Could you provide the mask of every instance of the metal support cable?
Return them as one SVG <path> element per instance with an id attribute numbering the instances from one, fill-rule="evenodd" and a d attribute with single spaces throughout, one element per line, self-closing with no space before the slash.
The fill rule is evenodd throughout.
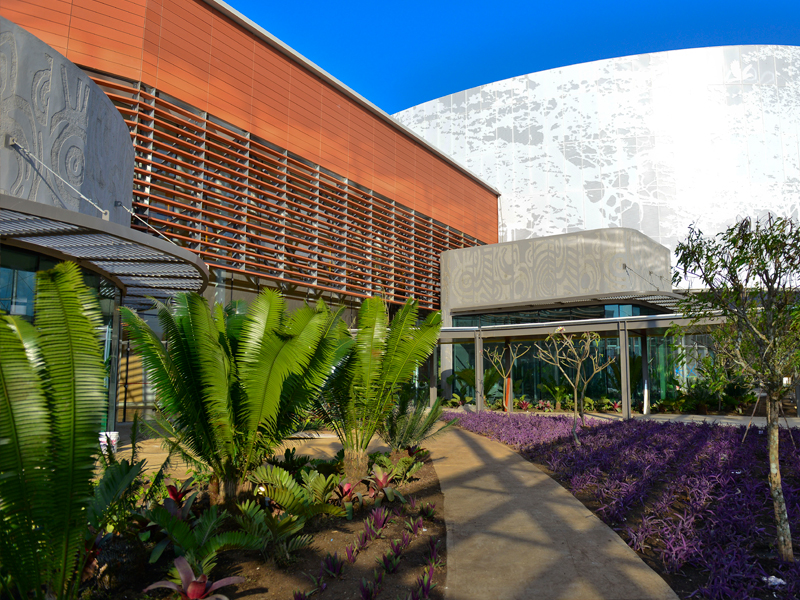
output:
<path id="1" fill-rule="evenodd" d="M 165 240 L 171 244 L 176 245 L 174 241 L 171 240 L 167 237 L 160 231 L 143 219 L 137 214 L 128 208 L 120 201 L 115 201 L 115 206 L 123 208 L 127 212 L 133 217 L 137 219 L 143 223 L 147 227 Z"/>
<path id="2" fill-rule="evenodd" d="M 8 145 L 15 148 L 30 161 L 34 161 L 44 168 L 54 176 L 72 189 L 77 195 L 99 211 L 103 220 L 109 221 L 109 211 L 103 209 L 72 185 L 46 164 L 31 153 L 18 142 L 15 138 L 11 137 L 8 141 Z"/>
<path id="3" fill-rule="evenodd" d="M 658 287 L 654 283 L 632 269 L 627 264 L 623 263 L 623 268 L 627 271 L 635 275 L 650 285 L 654 287 L 656 291 L 660 291 Z M 663 277 L 657 276 L 663 280 Z"/>

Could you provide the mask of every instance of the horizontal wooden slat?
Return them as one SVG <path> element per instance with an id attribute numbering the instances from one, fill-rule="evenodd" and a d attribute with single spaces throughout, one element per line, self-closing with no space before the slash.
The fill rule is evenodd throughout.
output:
<path id="1" fill-rule="evenodd" d="M 249 138 L 248 134 L 215 122 L 206 115 L 172 103 L 137 85 L 97 78 L 129 125 L 138 161 L 135 168 L 135 209 L 142 219 L 179 244 L 198 254 L 209 266 L 274 281 L 361 298 L 380 291 L 390 302 L 401 303 L 412 294 L 423 308 L 439 308 L 439 256 L 442 251 L 480 244 L 476 239 L 377 194 L 354 181 L 335 175 L 296 155 Z M 147 231 L 137 220 L 133 227 Z"/>

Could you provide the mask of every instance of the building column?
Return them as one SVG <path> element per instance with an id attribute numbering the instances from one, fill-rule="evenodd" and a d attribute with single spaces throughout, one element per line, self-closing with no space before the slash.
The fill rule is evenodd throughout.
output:
<path id="1" fill-rule="evenodd" d="M 642 364 L 643 392 L 643 415 L 650 415 L 650 389 L 649 366 L 648 337 L 646 332 L 641 335 L 642 352 L 641 356 Z"/>
<path id="2" fill-rule="evenodd" d="M 436 401 L 438 396 L 437 390 L 438 374 L 438 358 L 440 345 L 438 343 L 434 348 L 428 360 L 428 374 L 429 396 L 429 404 L 432 408 Z"/>
<path id="3" fill-rule="evenodd" d="M 476 410 L 479 412 L 484 409 L 484 382 L 483 359 L 483 342 L 480 328 L 474 332 L 475 362 L 475 396 Z"/>
<path id="4" fill-rule="evenodd" d="M 507 379 L 504 375 L 504 392 L 508 397 L 508 405 L 506 408 L 508 413 L 513 413 L 513 380 L 511 371 L 513 367 L 511 349 L 511 343 L 509 338 L 505 338 L 504 343 L 504 367 L 508 375 Z"/>
<path id="5" fill-rule="evenodd" d="M 120 344 L 120 331 L 121 327 L 119 306 L 121 306 L 121 290 L 116 289 L 114 299 L 114 309 L 112 318 L 111 335 L 109 354 L 110 360 L 108 394 L 108 411 L 107 416 L 106 431 L 116 431 L 117 397 L 119 374 Z"/>
<path id="6" fill-rule="evenodd" d="M 630 370 L 629 359 L 629 340 L 627 326 L 626 322 L 619 322 L 618 327 L 620 355 L 619 353 L 620 367 L 620 387 L 622 407 L 623 419 L 627 420 L 631 418 Z"/>

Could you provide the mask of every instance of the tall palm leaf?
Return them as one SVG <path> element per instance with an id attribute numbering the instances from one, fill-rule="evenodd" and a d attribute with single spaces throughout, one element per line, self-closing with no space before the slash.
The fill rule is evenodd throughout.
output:
<path id="1" fill-rule="evenodd" d="M 316 402 L 319 412 L 336 433 L 345 449 L 345 473 L 349 481 L 354 483 L 365 476 L 368 462 L 367 449 L 375 434 L 393 408 L 402 385 L 410 380 L 416 370 L 428 357 L 437 343 L 441 322 L 440 313 L 432 313 L 419 325 L 417 303 L 410 298 L 389 324 L 385 303 L 379 298 L 369 298 L 362 303 L 358 318 L 358 330 L 345 358 L 339 363 Z"/>
<path id="2" fill-rule="evenodd" d="M 123 314 L 135 351 L 141 354 L 157 393 L 159 411 L 171 420 L 168 444 L 191 460 L 203 463 L 212 471 L 222 500 L 229 498 L 244 481 L 250 470 L 261 463 L 291 431 L 292 417 L 319 389 L 330 371 L 338 339 L 343 334 L 339 312 L 331 313 L 323 302 L 314 307 L 306 306 L 287 316 L 284 298 L 276 291 L 264 290 L 245 313 L 242 303 L 210 309 L 204 298 L 196 294 L 180 294 L 170 306 L 159 305 L 159 320 L 165 334 L 166 348 L 140 317 L 126 309 Z"/>
<path id="3" fill-rule="evenodd" d="M 44 597 L 44 587 L 50 596 L 61 599 L 75 596 L 79 582 L 77 576 L 84 552 L 87 508 L 92 498 L 92 482 L 97 440 L 107 401 L 98 330 L 101 320 L 97 303 L 83 283 L 81 273 L 76 265 L 65 263 L 52 270 L 37 274 L 35 309 L 36 330 L 13 317 L 0 317 L 0 470 L 0 520 L 3 524 L 3 534 L 0 538 L 0 562 L 9 570 L 20 597 Z"/>

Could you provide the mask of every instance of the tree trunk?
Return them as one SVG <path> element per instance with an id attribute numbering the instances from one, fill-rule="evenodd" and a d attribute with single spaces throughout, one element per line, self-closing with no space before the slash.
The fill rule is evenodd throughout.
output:
<path id="1" fill-rule="evenodd" d="M 779 408 L 780 398 L 767 398 L 767 431 L 769 454 L 769 484 L 774 506 L 777 534 L 777 546 L 779 555 L 782 560 L 789 562 L 794 562 L 792 539 L 787 510 L 783 493 L 781 480 L 779 458 Z"/>
<path id="2" fill-rule="evenodd" d="M 585 412 L 584 401 L 584 397 L 585 396 L 581 395 L 580 402 L 580 408 L 579 412 L 580 414 L 582 427 L 585 427 Z"/>
<path id="3" fill-rule="evenodd" d="M 573 423 L 572 432 L 575 444 L 580 447 L 581 443 L 578 439 L 576 429 L 577 431 L 578 406 L 578 393 L 576 388 L 574 391 L 574 399 L 573 406 L 574 404 L 573 417 Z"/>
<path id="4" fill-rule="evenodd" d="M 233 505 L 237 500 L 239 492 L 244 491 L 249 484 L 240 486 L 237 478 L 233 477 L 221 479 L 215 478 L 211 480 L 209 487 L 210 500 L 212 504 L 221 505 Z"/>
<path id="5" fill-rule="evenodd" d="M 344 454 L 344 468 L 345 478 L 347 482 L 354 486 L 358 484 L 363 479 L 368 475 L 369 456 L 365 450 L 353 449 L 345 449 Z"/>

